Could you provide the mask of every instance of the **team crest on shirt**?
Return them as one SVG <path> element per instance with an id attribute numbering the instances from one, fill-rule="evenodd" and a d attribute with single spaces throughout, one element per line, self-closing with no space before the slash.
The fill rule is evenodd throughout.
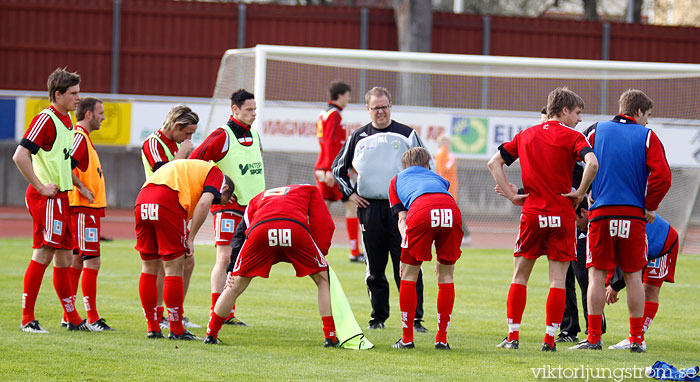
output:
<path id="1" fill-rule="evenodd" d="M 97 242 L 99 241 L 98 232 L 97 228 L 86 228 L 85 231 L 85 241 L 88 242 Z"/>
<path id="2" fill-rule="evenodd" d="M 62 222 L 57 220 L 53 220 L 53 224 L 52 229 L 53 234 L 58 235 L 62 235 L 63 228 L 63 224 Z"/>
<path id="3" fill-rule="evenodd" d="M 222 219 L 221 222 L 221 232 L 229 233 L 233 233 L 235 229 L 235 224 L 234 220 L 230 219 Z"/>

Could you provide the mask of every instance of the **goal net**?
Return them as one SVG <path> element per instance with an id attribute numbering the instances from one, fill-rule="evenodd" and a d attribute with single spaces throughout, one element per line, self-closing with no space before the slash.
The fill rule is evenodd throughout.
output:
<path id="1" fill-rule="evenodd" d="M 585 104 L 583 120 L 576 128 L 581 131 L 595 122 L 609 120 L 618 111 L 617 100 L 623 91 L 633 87 L 644 91 L 656 102 L 649 125 L 664 143 L 673 174 L 673 185 L 657 212 L 674 226 L 686 243 L 686 249 L 700 251 L 698 197 L 700 182 L 700 72 L 700 65 L 460 55 L 273 46 L 260 45 L 250 49 L 228 50 L 222 58 L 206 129 L 207 133 L 230 116 L 230 96 L 236 89 L 245 88 L 255 94 L 259 114 L 254 126 L 260 134 L 263 148 L 267 188 L 294 183 L 314 183 L 313 168 L 319 148 L 315 135 L 316 119 L 328 100 L 327 89 L 331 81 L 340 79 L 352 86 L 353 100 L 343 112 L 343 120 L 349 132 L 369 122 L 370 118 L 364 106 L 364 92 L 375 86 L 387 87 L 393 96 L 392 119 L 416 128 L 431 154 L 437 152 L 439 136 L 446 135 L 452 137 L 452 149 L 458 158 L 459 193 L 457 198 L 470 232 L 473 247 L 510 247 L 514 244 L 520 209 L 493 192 L 494 182 L 485 164 L 501 143 L 508 141 L 520 130 L 539 123 L 540 109 L 545 106 L 548 93 L 556 87 L 567 86 L 583 97 Z M 511 182 L 521 185 L 520 168 L 518 162 L 505 170 Z M 336 202 L 330 209 L 335 218 L 343 215 L 343 206 Z"/>

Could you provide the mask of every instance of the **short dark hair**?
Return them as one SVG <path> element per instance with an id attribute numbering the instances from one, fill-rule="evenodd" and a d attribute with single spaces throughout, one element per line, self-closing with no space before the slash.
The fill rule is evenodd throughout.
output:
<path id="1" fill-rule="evenodd" d="M 347 84 L 339 80 L 336 80 L 331 83 L 328 89 L 330 99 L 334 101 L 338 99 L 339 96 L 344 94 L 349 91 L 351 91 L 351 87 Z"/>
<path id="2" fill-rule="evenodd" d="M 550 118 L 557 117 L 561 114 L 563 109 L 566 108 L 570 111 L 572 111 L 577 107 L 584 108 L 584 100 L 577 94 L 569 89 L 565 86 L 553 90 L 548 96 L 547 109 L 547 116 Z"/>
<path id="3" fill-rule="evenodd" d="M 47 86 L 49 94 L 49 98 L 51 102 L 55 101 L 55 92 L 57 91 L 63 95 L 70 87 L 80 84 L 80 75 L 75 72 L 70 72 L 66 71 L 66 68 L 56 68 L 49 76 L 47 82 Z"/>
<path id="4" fill-rule="evenodd" d="M 581 217 L 581 215 L 580 213 L 581 209 L 588 209 L 588 203 L 587 198 L 584 197 L 584 198 L 581 203 L 577 206 L 576 211 L 575 211 L 577 216 Z"/>
<path id="5" fill-rule="evenodd" d="M 540 112 L 541 112 L 541 114 L 546 116 L 547 114 L 547 108 L 546 106 L 542 108 Z"/>
<path id="6" fill-rule="evenodd" d="M 76 121 L 80 121 L 84 119 L 87 112 L 94 112 L 95 105 L 98 103 L 103 103 L 103 101 L 94 97 L 86 97 L 80 99 L 78 106 L 76 110 Z"/>
<path id="7" fill-rule="evenodd" d="M 625 115 L 630 116 L 634 116 L 637 111 L 640 110 L 644 113 L 653 108 L 653 102 L 643 91 L 635 89 L 629 89 L 621 95 L 619 102 L 619 113 Z"/>
<path id="8" fill-rule="evenodd" d="M 231 106 L 235 105 L 240 108 L 244 104 L 246 100 L 250 99 L 254 99 L 254 95 L 246 90 L 244 89 L 239 89 L 232 93 L 230 100 L 231 98 Z"/>
<path id="9" fill-rule="evenodd" d="M 225 184 L 228 186 L 227 190 L 222 193 L 222 197 L 224 196 L 228 196 L 229 200 L 231 198 L 235 190 L 235 185 L 232 180 L 228 175 L 224 175 Z"/>

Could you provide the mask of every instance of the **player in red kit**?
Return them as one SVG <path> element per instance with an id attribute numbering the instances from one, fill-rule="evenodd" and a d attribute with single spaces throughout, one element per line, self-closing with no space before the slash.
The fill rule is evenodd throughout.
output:
<path id="1" fill-rule="evenodd" d="M 334 347 L 338 345 L 333 318 L 331 312 L 328 267 L 325 258 L 329 249 L 334 229 L 334 223 L 318 189 L 311 185 L 292 185 L 264 191 L 252 199 L 246 209 L 243 220 L 237 228 L 232 243 L 233 248 L 231 257 L 236 259 L 228 278 L 226 287 L 219 298 L 211 315 L 204 344 L 219 344 L 218 334 L 235 301 L 246 289 L 254 277 L 268 278 L 271 267 L 278 262 L 290 262 L 294 268 L 298 277 L 310 276 L 318 287 L 318 306 L 322 321 L 326 347 Z"/>
<path id="2" fill-rule="evenodd" d="M 345 209 L 346 225 L 350 249 L 350 262 L 364 262 L 364 256 L 360 253 L 358 237 L 359 233 L 359 225 L 357 215 L 357 205 L 344 198 L 332 174 L 332 164 L 347 139 L 347 131 L 342 122 L 342 112 L 351 99 L 351 87 L 342 81 L 333 81 L 328 89 L 330 97 L 327 108 L 319 116 L 316 127 L 316 133 L 320 146 L 320 153 L 314 167 L 314 173 L 317 181 L 317 185 L 328 207 L 334 202 L 342 200 Z"/>
<path id="3" fill-rule="evenodd" d="M 507 300 L 507 315 L 509 334 L 497 347 L 517 349 L 519 345 L 519 331 L 527 295 L 527 283 L 536 259 L 544 254 L 548 258 L 550 286 L 546 309 L 546 330 L 541 351 L 556 351 L 554 337 L 561 322 L 565 306 L 565 276 L 571 260 L 576 260 L 576 238 L 575 215 L 573 206 L 581 202 L 597 171 L 598 162 L 584 135 L 573 128 L 581 121 L 580 115 L 584 105 L 583 99 L 567 87 L 554 89 L 548 96 L 547 111 L 548 121 L 519 132 L 512 140 L 501 145 L 488 164 L 489 169 L 501 190 L 514 205 L 523 205 L 519 232 L 514 253 L 514 272 Z M 502 166 L 511 164 L 520 158 L 525 195 L 514 193 L 507 180 Z M 578 159 L 586 163 L 580 186 L 575 191 L 571 191 L 573 168 Z"/>

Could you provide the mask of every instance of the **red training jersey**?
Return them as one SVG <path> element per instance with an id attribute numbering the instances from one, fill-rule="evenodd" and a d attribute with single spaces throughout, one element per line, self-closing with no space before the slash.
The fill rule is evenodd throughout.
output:
<path id="1" fill-rule="evenodd" d="M 142 144 L 142 152 L 146 157 L 151 168 L 153 171 L 155 165 L 160 162 L 168 162 L 169 160 L 164 147 L 160 143 L 157 139 L 150 137 Z M 162 130 L 160 129 L 154 133 L 154 134 L 160 138 L 167 147 L 173 157 L 177 153 L 178 147 L 176 142 L 166 137 Z"/>
<path id="2" fill-rule="evenodd" d="M 246 235 L 257 224 L 262 221 L 283 219 L 292 220 L 301 224 L 308 230 L 319 249 L 323 254 L 327 256 L 335 226 L 331 216 L 319 191 L 315 185 L 293 185 L 276 188 L 264 191 L 253 198 L 247 207 L 244 216 L 245 223 L 247 227 Z"/>
<path id="3" fill-rule="evenodd" d="M 51 117 L 42 113 L 34 117 L 31 122 L 20 143 L 23 146 L 29 150 L 32 154 L 36 154 L 41 148 L 45 151 L 50 151 L 56 138 L 56 128 Z M 73 128 L 72 121 L 69 114 L 64 115 L 57 111 L 57 109 L 52 106 L 48 107 L 54 111 L 56 116 L 63 122 L 65 126 L 71 129 Z"/>
<path id="4" fill-rule="evenodd" d="M 573 168 L 576 162 L 593 150 L 583 134 L 557 121 L 548 121 L 542 124 L 536 125 L 520 132 L 510 141 L 503 144 L 499 147 L 500 153 L 508 166 L 519 158 L 521 163 L 522 177 L 525 193 L 530 195 L 524 200 L 523 213 L 531 213 L 552 215 L 573 216 L 574 212 L 571 200 L 560 195 L 571 192 Z"/>
<path id="5" fill-rule="evenodd" d="M 331 171 L 332 164 L 345 142 L 347 138 L 347 132 L 345 127 L 342 123 L 341 108 L 336 104 L 329 102 L 327 109 L 319 115 L 316 128 L 320 146 L 320 152 L 316 163 L 314 169 L 318 170 Z"/>

